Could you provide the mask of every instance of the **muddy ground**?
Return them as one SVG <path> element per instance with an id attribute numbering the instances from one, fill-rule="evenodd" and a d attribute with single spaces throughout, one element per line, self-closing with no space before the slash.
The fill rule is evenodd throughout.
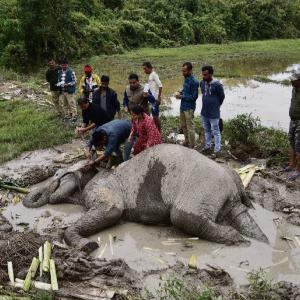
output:
<path id="1" fill-rule="evenodd" d="M 45 239 L 54 241 L 54 257 L 57 265 L 60 289 L 57 295 L 61 297 L 83 299 L 120 299 L 138 295 L 146 288 L 153 291 L 158 288 L 161 281 L 173 277 L 180 278 L 188 282 L 212 286 L 226 299 L 232 299 L 234 291 L 250 292 L 247 276 L 248 271 L 262 268 L 276 281 L 281 283 L 274 287 L 274 299 L 300 299 L 300 287 L 296 285 L 300 280 L 300 245 L 295 237 L 300 236 L 300 183 L 286 183 L 286 174 L 282 174 L 276 169 L 270 169 L 254 176 L 247 190 L 248 195 L 255 204 L 253 216 L 270 240 L 270 246 L 253 240 L 250 247 L 231 247 L 200 240 L 187 236 L 172 227 L 147 226 L 129 223 L 121 223 L 90 238 L 100 242 L 100 248 L 89 256 L 75 249 L 68 248 L 62 239 L 63 230 L 84 212 L 83 208 L 72 205 L 48 205 L 39 209 L 27 209 L 21 204 L 22 195 L 0 189 L 0 200 L 2 213 L 0 221 L 0 281 L 3 286 L 7 281 L 6 264 L 9 259 L 17 266 L 16 272 L 19 278 L 23 278 L 34 254 Z M 56 170 L 81 159 L 81 140 L 50 149 L 25 153 L 17 159 L 6 163 L 0 166 L 0 177 L 18 183 L 31 186 L 52 176 Z M 191 255 L 197 255 L 197 270 L 188 268 L 187 263 Z"/>

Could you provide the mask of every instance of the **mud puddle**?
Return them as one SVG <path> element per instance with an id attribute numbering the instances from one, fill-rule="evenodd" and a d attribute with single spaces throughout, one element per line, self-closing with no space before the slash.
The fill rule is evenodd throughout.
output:
<path id="1" fill-rule="evenodd" d="M 177 261 L 183 262 L 186 266 L 191 255 L 197 255 L 197 267 L 202 268 L 207 268 L 207 264 L 220 267 L 227 271 L 238 285 L 244 285 L 248 283 L 246 276 L 247 272 L 261 268 L 268 272 L 271 278 L 277 281 L 284 280 L 295 283 L 300 282 L 300 245 L 293 241 L 283 240 L 281 236 L 293 238 L 300 234 L 299 227 L 287 224 L 283 221 L 279 215 L 264 209 L 255 203 L 256 210 L 251 211 L 252 215 L 268 237 L 271 244 L 265 244 L 251 239 L 251 246 L 228 246 L 197 239 L 187 235 L 170 226 L 147 226 L 135 223 L 124 223 L 105 230 L 89 238 L 100 243 L 100 248 L 92 253 L 92 257 L 100 257 L 108 259 L 116 258 L 124 260 L 131 268 L 144 275 L 144 286 L 151 290 L 155 290 L 163 278 L 170 274 Z M 26 228 L 36 230 L 40 233 L 50 228 L 56 229 L 63 228 L 80 217 L 83 212 L 83 207 L 71 205 L 49 205 L 36 209 L 27 209 L 20 203 L 16 205 L 9 205 L 3 212 L 4 216 L 8 218 L 15 230 L 25 230 L 19 223 L 27 223 Z"/>
<path id="2" fill-rule="evenodd" d="M 246 276 L 247 272 L 261 268 L 266 270 L 274 280 L 286 280 L 296 283 L 300 282 L 300 245 L 293 244 L 289 245 L 286 241 L 281 239 L 281 235 L 293 237 L 297 234 L 300 234 L 300 229 L 295 226 L 282 223 L 278 229 L 273 220 L 280 217 L 276 214 L 268 211 L 255 204 L 256 210 L 252 211 L 252 215 L 268 237 L 270 242 L 270 245 L 259 242 L 255 240 L 251 240 L 251 246 L 228 246 L 191 238 L 178 231 L 172 227 L 161 227 L 145 226 L 138 224 L 130 223 L 122 224 L 106 230 L 92 237 L 93 240 L 99 241 L 99 236 L 102 246 L 92 254 L 96 257 L 115 258 L 121 258 L 125 260 L 130 267 L 140 272 L 145 272 L 150 275 L 149 280 L 146 280 L 148 288 L 155 285 L 157 277 L 151 276 L 155 271 L 172 268 L 178 260 L 186 264 L 192 254 L 197 256 L 199 268 L 205 268 L 208 264 L 221 267 L 229 273 L 237 284 L 243 285 L 248 283 Z"/>
<path id="3" fill-rule="evenodd" d="M 4 217 L 6 217 L 13 227 L 13 230 L 22 232 L 27 229 L 30 229 L 36 231 L 41 234 L 44 233 L 45 229 L 52 229 L 63 228 L 67 226 L 76 220 L 81 216 L 84 211 L 83 207 L 70 204 L 48 205 L 36 209 L 28 208 L 24 207 L 21 202 L 15 205 L 11 204 L 4 209 L 2 213 Z"/>

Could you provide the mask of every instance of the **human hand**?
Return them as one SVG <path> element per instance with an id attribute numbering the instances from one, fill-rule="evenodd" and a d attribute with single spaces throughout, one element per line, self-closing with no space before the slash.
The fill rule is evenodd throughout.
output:
<path id="1" fill-rule="evenodd" d="M 125 105 L 124 110 L 127 114 L 128 112 L 128 107 L 126 106 Z"/>

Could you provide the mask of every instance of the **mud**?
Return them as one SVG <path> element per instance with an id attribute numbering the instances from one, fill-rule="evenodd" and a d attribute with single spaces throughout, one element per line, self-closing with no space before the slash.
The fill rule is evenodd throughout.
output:
<path id="1" fill-rule="evenodd" d="M 289 183 L 288 185 L 284 181 L 286 176 L 282 175 L 271 178 L 270 176 L 255 176 L 252 180 L 249 187 L 248 191 L 248 195 L 252 201 L 254 201 L 259 204 L 263 207 L 270 211 L 276 211 L 284 214 L 281 216 L 288 222 L 295 225 L 300 225 L 300 184 L 299 180 L 293 184 Z"/>
<path id="2" fill-rule="evenodd" d="M 26 186 L 36 184 L 53 176 L 56 171 L 72 162 L 76 161 L 76 157 L 82 156 L 82 150 L 84 142 L 80 140 L 74 140 L 72 143 L 50 148 L 51 149 L 38 150 L 31 152 L 25 152 L 18 158 L 11 161 L 7 162 L 0 166 L 0 178 L 7 179 Z"/>

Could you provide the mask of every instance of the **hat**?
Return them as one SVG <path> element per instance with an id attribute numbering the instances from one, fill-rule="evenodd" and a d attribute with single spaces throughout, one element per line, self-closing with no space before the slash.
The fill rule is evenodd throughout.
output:
<path id="1" fill-rule="evenodd" d="M 148 93 L 150 89 L 150 85 L 149 84 L 145 84 L 143 92 L 146 93 Z"/>
<path id="2" fill-rule="evenodd" d="M 298 66 L 298 68 L 293 70 L 292 73 L 292 75 L 288 78 L 292 81 L 295 81 L 300 79 L 300 66 Z"/>
<path id="3" fill-rule="evenodd" d="M 92 67 L 89 65 L 85 65 L 84 70 L 85 73 L 92 73 Z"/>

